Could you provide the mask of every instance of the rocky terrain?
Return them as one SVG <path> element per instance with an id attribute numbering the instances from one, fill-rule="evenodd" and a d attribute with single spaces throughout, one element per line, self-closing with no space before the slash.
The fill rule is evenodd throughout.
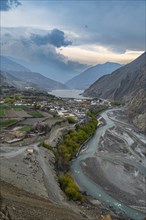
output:
<path id="1" fill-rule="evenodd" d="M 140 90 L 133 98 L 129 103 L 128 106 L 128 111 L 130 120 L 135 124 L 135 126 L 139 128 L 140 130 L 141 131 L 146 134 L 146 91 L 144 90 Z"/>
<path id="2" fill-rule="evenodd" d="M 41 220 L 58 220 L 58 219 L 62 220 L 66 219 L 67 220 L 75 220 L 73 219 L 79 220 L 86 219 L 81 216 L 81 215 L 76 213 L 70 209 L 66 207 L 59 205 L 51 203 L 48 199 L 43 198 L 27 192 L 23 190 L 5 182 L 1 181 L 0 183 L 1 187 L 1 204 L 0 219 L 3 220 Z"/>

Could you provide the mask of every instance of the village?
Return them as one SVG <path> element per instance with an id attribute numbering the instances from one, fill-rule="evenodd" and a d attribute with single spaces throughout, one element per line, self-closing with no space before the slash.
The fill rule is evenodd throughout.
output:
<path id="1" fill-rule="evenodd" d="M 111 103 L 107 100 L 95 99 L 85 99 L 63 98 L 59 98 L 51 95 L 44 91 L 37 90 L 32 88 L 27 88 L 23 91 L 17 90 L 11 86 L 11 88 L 3 88 L 1 97 L 0 102 L 0 123 L 1 129 L 0 142 L 2 143 L 13 144 L 18 143 L 22 145 L 23 143 L 26 144 L 35 142 L 39 136 L 48 135 L 53 127 L 54 126 L 62 123 L 66 128 L 73 124 L 82 124 L 86 123 L 86 115 L 88 111 L 93 109 L 98 110 L 111 107 Z"/>

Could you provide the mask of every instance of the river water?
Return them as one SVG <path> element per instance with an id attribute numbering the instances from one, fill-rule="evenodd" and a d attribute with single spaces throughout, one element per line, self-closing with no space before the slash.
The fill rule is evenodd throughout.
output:
<path id="1" fill-rule="evenodd" d="M 83 90 L 51 90 L 53 91 L 48 93 L 51 94 L 61 98 L 67 98 L 82 99 L 86 99 L 88 98 L 81 95 L 83 92 Z"/>
<path id="2" fill-rule="evenodd" d="M 107 207 L 112 206 L 114 210 L 119 213 L 123 213 L 126 216 L 134 220 L 143 220 L 146 215 L 142 212 L 134 209 L 118 201 L 107 194 L 100 186 L 96 184 L 89 178 L 84 174 L 80 166 L 80 162 L 85 159 L 91 157 L 95 156 L 95 154 L 100 137 L 104 135 L 107 129 L 111 128 L 111 127 L 115 126 L 114 121 L 111 120 L 107 115 L 107 111 L 101 114 L 101 115 L 106 121 L 106 125 L 102 126 L 103 127 L 98 128 L 95 134 L 92 139 L 88 142 L 88 149 L 77 157 L 76 159 L 72 160 L 71 166 L 71 170 L 76 181 L 82 190 L 87 192 L 87 194 L 100 201 L 106 205 Z"/>

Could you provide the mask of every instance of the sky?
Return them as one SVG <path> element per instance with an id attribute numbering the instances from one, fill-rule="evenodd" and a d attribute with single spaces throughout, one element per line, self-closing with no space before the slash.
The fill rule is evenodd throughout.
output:
<path id="1" fill-rule="evenodd" d="M 1 10 L 2 47 L 1 54 L 27 59 L 31 59 L 37 62 L 44 62 L 48 60 L 52 62 L 62 62 L 70 67 L 70 65 L 79 69 L 84 69 L 88 65 L 94 65 L 99 63 L 103 63 L 111 61 L 125 64 L 133 60 L 145 51 L 145 34 L 146 2 L 145 0 L 76 0 L 51 0 L 0 0 L 1 4 L 0 10 Z"/>

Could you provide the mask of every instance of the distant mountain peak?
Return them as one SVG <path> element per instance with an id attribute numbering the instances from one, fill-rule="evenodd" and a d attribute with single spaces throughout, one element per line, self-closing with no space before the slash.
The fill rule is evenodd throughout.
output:
<path id="1" fill-rule="evenodd" d="M 72 88 L 77 89 L 83 89 L 87 88 L 98 79 L 102 76 L 106 74 L 109 74 L 115 70 L 121 67 L 122 65 L 117 63 L 107 62 L 103 64 L 98 64 L 87 69 L 85 71 L 71 79 L 65 83 Z"/>

